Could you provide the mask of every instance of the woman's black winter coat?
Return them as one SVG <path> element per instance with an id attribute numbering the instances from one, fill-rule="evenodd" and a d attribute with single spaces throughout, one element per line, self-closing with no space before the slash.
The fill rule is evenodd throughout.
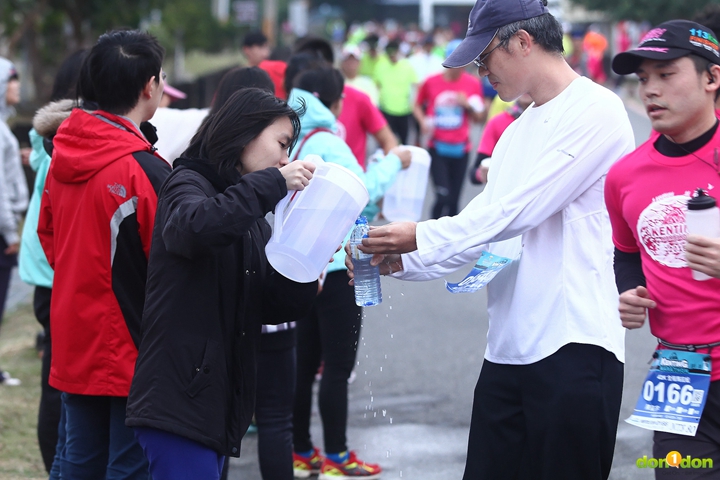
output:
<path id="1" fill-rule="evenodd" d="M 126 425 L 156 428 L 194 440 L 224 455 L 239 457 L 241 440 L 253 416 L 256 381 L 256 352 L 262 324 L 276 324 L 300 319 L 308 313 L 317 292 L 317 283 L 300 284 L 290 281 L 274 271 L 267 261 L 264 249 L 272 231 L 264 217 L 287 192 L 285 180 L 275 167 L 242 176 L 236 183 L 223 180 L 202 161 L 179 159 L 160 192 L 148 268 L 147 294 L 142 326 L 142 337 L 132 385 L 128 400 Z"/>

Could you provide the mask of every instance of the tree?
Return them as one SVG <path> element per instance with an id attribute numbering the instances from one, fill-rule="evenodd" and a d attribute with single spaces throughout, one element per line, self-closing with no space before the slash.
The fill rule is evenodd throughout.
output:
<path id="1" fill-rule="evenodd" d="M 589 10 L 601 11 L 607 14 L 614 20 L 624 20 L 647 21 L 654 25 L 673 19 L 689 19 L 709 4 L 719 4 L 720 0 L 685 0 L 681 1 L 675 0 L 570 0 L 574 4 L 584 7 Z"/>
<path id="2" fill-rule="evenodd" d="M 137 28 L 142 24 L 151 24 L 147 21 L 153 11 L 161 11 L 162 22 L 150 28 L 167 50 L 171 53 L 180 37 L 185 47 L 216 51 L 235 44 L 242 32 L 231 23 L 221 25 L 211 14 L 210 0 L 0 0 L 0 55 L 16 58 L 20 51 L 26 53 L 38 99 L 43 102 L 48 98 L 56 70 L 65 57 L 80 48 L 88 48 L 94 44 L 98 36 L 106 31 L 119 28 Z"/>

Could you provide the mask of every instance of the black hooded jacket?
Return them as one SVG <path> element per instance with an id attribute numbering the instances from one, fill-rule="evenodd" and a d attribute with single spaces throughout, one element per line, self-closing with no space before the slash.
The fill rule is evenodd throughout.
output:
<path id="1" fill-rule="evenodd" d="M 256 351 L 262 324 L 276 324 L 300 319 L 308 313 L 317 292 L 317 282 L 301 284 L 290 281 L 274 271 L 267 261 L 264 248 L 272 232 L 264 217 L 287 192 L 285 180 L 275 167 L 227 181 L 216 174 L 206 162 L 180 158 L 160 191 L 148 269 L 147 291 L 139 353 L 127 405 L 126 426 L 152 427 L 191 439 L 228 456 L 239 456 L 241 439 L 249 426 L 254 408 L 256 381 Z"/>

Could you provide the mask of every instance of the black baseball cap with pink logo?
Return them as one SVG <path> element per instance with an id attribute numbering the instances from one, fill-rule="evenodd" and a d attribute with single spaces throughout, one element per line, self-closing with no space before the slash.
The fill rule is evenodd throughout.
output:
<path id="1" fill-rule="evenodd" d="M 620 75 L 635 73 L 644 59 L 659 60 L 671 60 L 692 54 L 708 60 L 712 63 L 720 65 L 720 46 L 714 32 L 710 29 L 698 23 L 686 20 L 672 20 L 661 24 L 649 31 L 641 40 L 636 48 L 616 55 L 612 62 L 612 68 L 614 72 Z"/>

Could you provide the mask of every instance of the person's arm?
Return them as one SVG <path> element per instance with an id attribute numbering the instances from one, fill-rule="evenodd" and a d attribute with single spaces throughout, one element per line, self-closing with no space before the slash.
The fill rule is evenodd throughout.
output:
<path id="1" fill-rule="evenodd" d="M 320 132 L 309 139 L 303 148 L 304 152 L 318 154 L 326 161 L 338 164 L 347 168 L 357 175 L 363 182 L 368 191 L 369 197 L 369 203 L 375 203 L 382 198 L 387 190 L 394 182 L 403 165 L 401 159 L 396 155 L 391 153 L 376 162 L 371 162 L 367 167 L 367 171 L 363 171 L 352 152 L 345 142 L 334 134 L 327 132 Z"/>
<path id="2" fill-rule="evenodd" d="M 469 99 L 465 92 L 458 92 L 458 105 L 464 109 L 468 115 L 470 120 L 474 122 L 481 123 L 485 121 L 487 117 L 487 112 L 484 107 L 481 97 L 478 95 L 472 95 Z"/>
<path id="3" fill-rule="evenodd" d="M 425 110 L 426 106 L 430 100 L 429 95 L 429 89 L 428 82 L 427 80 L 421 84 L 415 101 L 413 105 L 413 115 L 417 122 L 423 135 L 430 135 L 432 128 L 428 124 Z"/>
<path id="4" fill-rule="evenodd" d="M 48 173 L 45 186 L 42 193 L 40 210 L 38 220 L 37 234 L 42 248 L 45 254 L 50 267 L 54 269 L 55 264 L 54 247 L 54 239 L 53 216 L 52 207 L 50 197 L 50 192 L 52 182 L 51 173 Z"/>
<path id="5" fill-rule="evenodd" d="M 2 162 L 17 161 L 13 158 L 9 159 L 0 157 L 0 234 L 2 234 L 6 243 L 11 251 L 5 253 L 17 253 L 17 249 L 20 240 L 19 236 L 17 220 L 13 211 L 9 194 L 11 187 L 8 182 L 12 179 L 7 178 L 5 169 Z M 10 148 L 3 145 L 1 135 L 0 138 L 0 156 L 5 155 L 10 155 Z"/>
<path id="6" fill-rule="evenodd" d="M 427 122 L 427 118 L 423 106 L 417 103 L 413 107 L 413 115 L 417 122 L 420 127 L 420 130 L 423 135 L 427 135 L 430 134 L 431 129 Z"/>
<path id="7" fill-rule="evenodd" d="M 630 152 L 634 143 L 631 127 L 624 111 L 599 100 L 592 110 L 590 118 L 603 118 L 604 127 L 589 129 L 587 123 L 576 118 L 564 118 L 534 164 L 530 166 L 526 181 L 490 203 L 482 193 L 474 198 L 467 207 L 456 216 L 421 222 L 418 226 L 415 238 L 408 238 L 409 230 L 403 230 L 396 236 L 389 231 L 392 224 L 371 230 L 369 238 L 364 240 L 364 251 L 371 253 L 406 253 L 418 246 L 423 263 L 427 266 L 442 262 L 477 245 L 501 241 L 516 237 L 534 228 L 564 208 L 585 192 L 605 174 L 612 162 Z M 586 108 L 582 115 L 590 115 Z"/>
<path id="8" fill-rule="evenodd" d="M 224 192 L 208 197 L 197 174 L 179 171 L 167 186 L 161 201 L 168 204 L 164 207 L 170 212 L 164 224 L 156 226 L 162 229 L 162 238 L 169 252 L 189 258 L 205 254 L 209 248 L 227 246 L 246 233 L 253 223 L 267 214 L 287 193 L 285 179 L 277 168 L 269 168 L 264 170 L 244 175 L 238 184 L 228 187 Z"/>
<path id="9" fill-rule="evenodd" d="M 138 234 L 140 238 L 146 258 L 149 258 L 152 235 L 156 216 L 158 195 L 161 187 L 163 183 L 167 178 L 171 171 L 170 167 L 166 162 L 155 156 L 147 152 L 138 152 L 133 155 L 145 174 L 144 178 L 139 175 L 135 176 L 134 181 L 138 183 L 135 188 L 137 197 L 137 210 L 136 210 L 138 229 Z"/>
<path id="10" fill-rule="evenodd" d="M 399 145 L 397 139 L 397 138 L 390 128 L 386 123 L 382 128 L 373 134 L 374 137 L 378 143 L 379 146 L 387 156 L 391 150 Z"/>

